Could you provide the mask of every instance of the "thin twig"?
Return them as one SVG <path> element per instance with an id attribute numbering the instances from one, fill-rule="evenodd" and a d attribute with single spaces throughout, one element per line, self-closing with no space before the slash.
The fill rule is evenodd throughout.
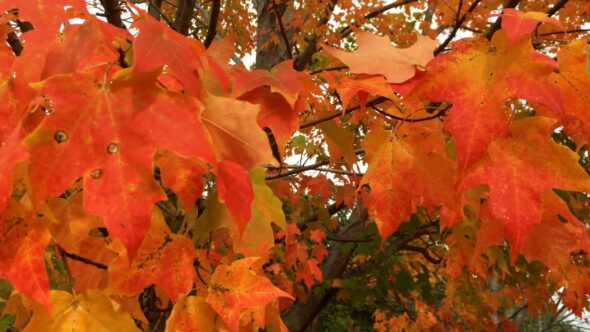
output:
<path id="1" fill-rule="evenodd" d="M 447 106 L 442 109 L 438 112 L 430 116 L 422 118 L 418 118 L 414 119 L 410 118 L 404 118 L 393 115 L 386 112 L 382 110 L 375 106 L 371 106 L 371 108 L 378 112 L 386 117 L 400 121 L 412 123 L 426 121 L 434 119 L 444 115 L 447 111 L 451 108 L 452 104 L 448 104 Z"/>
<path id="2" fill-rule="evenodd" d="M 391 9 L 395 8 L 412 3 L 417 2 L 417 0 L 399 0 L 401 1 L 396 1 L 392 3 L 385 5 L 373 10 L 364 16 L 365 20 L 371 19 Z M 340 31 L 342 38 L 346 37 L 353 31 L 351 26 L 347 26 Z M 359 26 L 361 22 L 357 23 L 352 26 Z"/>
<path id="3" fill-rule="evenodd" d="M 463 15 L 459 17 L 460 12 L 461 8 L 462 2 L 459 2 L 459 6 L 458 8 L 456 21 L 452 31 L 446 39 L 437 47 L 433 53 L 437 55 L 444 50 L 447 45 L 451 42 L 462 25 L 465 21 L 468 15 L 474 11 L 481 1 L 482 0 L 475 0 Z"/>
<path id="4" fill-rule="evenodd" d="M 547 11 L 547 15 L 550 17 L 554 15 L 556 13 L 567 4 L 569 0 L 559 0 L 552 8 Z"/>
<path id="5" fill-rule="evenodd" d="M 303 129 L 314 126 L 320 123 L 333 119 L 360 109 L 360 104 L 352 107 L 347 108 L 344 112 L 340 111 L 335 112 L 317 119 L 301 124 L 299 128 Z M 366 105 L 368 107 L 374 106 L 389 100 L 388 98 L 384 97 L 379 97 L 367 102 Z"/>
<path id="6" fill-rule="evenodd" d="M 278 23 L 281 35 L 285 44 L 285 46 L 287 50 L 287 55 L 289 59 L 293 59 L 292 51 L 287 34 L 286 33 L 285 28 L 282 21 L 282 16 L 279 12 L 276 4 L 274 0 L 273 0 L 272 4 L 272 8 Z"/>
<path id="7" fill-rule="evenodd" d="M 58 245 L 59 250 L 62 254 L 70 259 L 81 262 L 82 263 L 93 266 L 99 269 L 106 270 L 108 269 L 108 266 L 104 264 L 93 261 L 85 257 L 80 256 L 76 254 L 67 252 L 63 248 Z"/>

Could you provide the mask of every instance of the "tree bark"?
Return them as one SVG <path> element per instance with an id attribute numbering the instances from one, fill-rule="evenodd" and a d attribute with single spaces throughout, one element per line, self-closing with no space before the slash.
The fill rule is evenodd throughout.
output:
<path id="1" fill-rule="evenodd" d="M 253 0 L 257 14 L 256 58 L 255 67 L 258 69 L 264 69 L 269 70 L 276 65 L 288 58 L 289 51 L 284 42 L 275 43 L 271 43 L 270 40 L 273 35 L 277 35 L 281 41 L 280 29 L 275 12 L 272 7 L 275 5 L 272 0 Z M 277 10 L 283 18 L 288 17 L 284 4 L 277 4 Z M 287 37 L 290 38 L 292 33 L 287 32 Z"/>

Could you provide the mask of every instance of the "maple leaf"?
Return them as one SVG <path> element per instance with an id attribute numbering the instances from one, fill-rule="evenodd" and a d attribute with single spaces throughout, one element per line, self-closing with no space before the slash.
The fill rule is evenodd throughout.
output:
<path id="1" fill-rule="evenodd" d="M 449 101 L 452 105 L 445 122 L 445 128 L 455 139 L 460 172 L 462 173 L 482 156 L 487 146 L 494 138 L 508 135 L 509 127 L 508 116 L 502 108 L 510 98 L 522 98 L 534 103 L 540 103 L 549 107 L 556 114 L 563 116 L 560 93 L 548 83 L 548 77 L 556 67 L 556 63 L 550 58 L 535 52 L 532 48 L 529 41 L 524 39 L 509 47 L 506 46 L 506 34 L 501 30 L 495 34 L 491 44 L 485 39 L 464 39 L 452 44 L 452 52 L 437 57 L 427 65 L 427 71 L 408 98 L 425 98 L 431 101 Z"/>
<path id="2" fill-rule="evenodd" d="M 165 148 L 193 157 L 214 163 L 215 159 L 206 132 L 200 121 L 198 101 L 189 96 L 164 91 L 154 85 L 153 76 L 131 75 L 126 70 L 109 84 L 99 83 L 92 75 L 76 74 L 56 76 L 39 84 L 40 93 L 51 101 L 55 110 L 50 116 L 46 116 L 38 127 L 25 140 L 32 154 L 30 170 L 34 204 L 39 203 L 50 197 L 59 195 L 77 178 L 84 175 L 84 204 L 88 212 L 102 217 L 110 233 L 124 242 L 132 257 L 149 226 L 149 211 L 152 204 L 165 197 L 152 177 L 152 160 L 157 148 Z"/>
<path id="3" fill-rule="evenodd" d="M 189 158 L 179 155 L 168 150 L 160 151 L 157 164 L 161 171 L 161 176 L 163 185 L 172 189 L 178 196 L 182 202 L 185 210 L 190 211 L 193 207 L 196 200 L 200 197 L 203 190 L 203 176 L 209 171 L 206 163 L 198 158 Z"/>
<path id="4" fill-rule="evenodd" d="M 541 198 L 544 191 L 556 188 L 565 190 L 590 192 L 590 180 L 585 172 L 578 164 L 578 155 L 564 146 L 555 143 L 548 137 L 556 120 L 543 117 L 530 117 L 514 121 L 511 127 L 511 136 L 507 138 L 497 138 L 489 146 L 485 156 L 477 164 L 471 173 L 467 174 L 458 187 L 460 192 L 481 184 L 487 184 L 490 190 L 488 199 L 491 216 L 503 224 L 513 255 L 519 252 L 532 226 L 541 222 L 543 209 Z"/>
<path id="5" fill-rule="evenodd" d="M 171 74 L 179 80 L 185 87 L 189 91 L 196 96 L 199 96 L 201 92 L 201 83 L 198 76 L 198 71 L 204 67 L 203 59 L 206 53 L 204 48 L 200 43 L 195 40 L 187 39 L 182 35 L 150 17 L 144 13 L 142 17 L 134 22 L 134 27 L 138 30 L 138 34 L 133 43 L 133 70 L 136 72 L 150 72 L 166 65 Z"/>
<path id="6" fill-rule="evenodd" d="M 262 128 L 270 128 L 277 142 L 279 149 L 283 149 L 291 137 L 292 133 L 296 131 L 299 127 L 299 112 L 305 108 L 305 99 L 300 97 L 296 102 L 294 107 L 291 107 L 283 96 L 275 92 L 271 92 L 269 87 L 260 87 L 244 94 L 240 96 L 240 100 L 247 101 L 251 103 L 260 105 L 260 111 L 257 118 L 258 125 Z"/>
<path id="7" fill-rule="evenodd" d="M 287 60 L 276 65 L 271 71 L 261 70 L 246 71 L 235 76 L 232 92 L 232 97 L 238 97 L 259 87 L 267 85 L 271 87 L 271 92 L 276 92 L 282 95 L 293 109 L 295 105 L 300 95 L 304 92 L 308 92 L 315 89 L 311 83 L 309 74 L 293 70 L 293 60 Z"/>
<path id="8" fill-rule="evenodd" d="M 353 78 L 349 77 L 345 77 L 339 80 L 336 87 L 342 102 L 342 108 L 344 112 L 352 99 L 352 98 L 357 97 L 362 111 L 365 110 L 367 100 L 369 95 L 373 95 L 384 96 L 391 100 L 395 100 L 399 99 L 395 97 L 391 88 L 387 81 L 381 76 L 370 76 L 366 77 L 361 77 Z"/>
<path id="9" fill-rule="evenodd" d="M 254 309 L 263 307 L 272 301 L 280 297 L 285 297 L 293 299 L 291 295 L 275 287 L 267 278 L 257 275 L 251 268 L 254 263 L 260 259 L 256 257 L 250 257 L 235 261 L 230 265 L 221 265 L 216 268 L 210 279 L 208 292 L 206 300 L 225 322 L 231 331 L 238 331 L 240 316 L 243 309 Z"/>
<path id="10" fill-rule="evenodd" d="M 132 260 L 128 260 L 124 255 L 118 257 L 109 264 L 109 284 L 108 289 L 114 292 L 130 295 L 136 294 L 149 284 L 154 284 L 162 288 L 170 299 L 175 302 L 181 294 L 185 294 L 189 292 L 192 286 L 195 275 L 193 261 L 196 256 L 193 243 L 186 237 L 171 233 L 160 212 L 154 208 L 150 230 L 146 235 L 136 255 Z"/>
<path id="11" fill-rule="evenodd" d="M 549 23 L 562 29 L 562 30 L 566 30 L 559 20 L 548 17 L 547 14 L 539 12 L 528 12 L 524 13 L 512 8 L 505 8 L 501 14 L 502 20 L 502 28 L 506 30 L 507 36 L 507 41 L 508 45 L 513 44 L 525 36 L 533 32 L 537 27 L 540 22 Z"/>
<path id="12" fill-rule="evenodd" d="M 204 297 L 198 296 L 182 296 L 174 307 L 169 317 L 166 322 L 166 331 L 174 332 L 195 331 L 226 331 L 228 330 L 223 321 L 217 320 L 216 313 L 206 301 Z"/>
<path id="13" fill-rule="evenodd" d="M 86 70 L 97 70 L 97 74 L 104 74 L 104 66 L 115 63 L 119 58 L 119 54 L 113 45 L 123 44 L 126 36 L 126 32 L 96 18 L 90 17 L 82 25 L 70 25 L 65 27 L 60 39 L 55 39 L 49 48 L 45 58 L 45 62 L 42 67 L 41 78 L 46 78 L 53 75 L 80 72 Z"/>
<path id="14" fill-rule="evenodd" d="M 49 295 L 49 283 L 43 258 L 43 253 L 50 240 L 50 235 L 43 223 L 36 220 L 34 211 L 28 203 L 11 200 L 5 214 L 0 216 L 0 267 L 0 275 L 5 278 L 19 291 L 35 300 L 49 310 L 51 306 Z"/>
<path id="15" fill-rule="evenodd" d="M 417 205 L 421 204 L 430 209 L 440 205 L 449 205 L 452 200 L 454 185 L 454 173 L 457 165 L 445 156 L 445 144 L 443 135 L 436 127 L 430 128 L 417 125 L 407 125 L 407 137 L 398 132 L 398 137 L 380 128 L 374 129 L 366 138 L 363 143 L 363 147 L 367 154 L 368 169 L 363 178 L 363 182 L 371 185 L 371 194 L 369 204 L 369 212 L 374 218 L 383 241 L 396 230 L 402 222 L 408 220 Z"/>
<path id="16" fill-rule="evenodd" d="M 255 166 L 274 163 L 274 159 L 270 150 L 267 137 L 262 129 L 257 125 L 257 118 L 260 106 L 251 104 L 247 102 L 229 98 L 207 95 L 202 100 L 205 108 L 202 114 L 203 123 L 211 136 L 214 151 L 218 161 L 227 160 L 240 164 L 246 171 Z"/>
<path id="17" fill-rule="evenodd" d="M 534 225 L 531 229 L 522 248 L 522 254 L 530 260 L 536 259 L 540 261 L 552 270 L 566 273 L 567 267 L 572 259 L 570 254 L 575 251 L 582 249 L 587 252 L 588 250 L 588 238 L 586 226 L 573 215 L 569 210 L 567 205 L 553 193 L 545 192 L 542 197 L 543 207 L 543 214 L 541 223 Z"/>
<path id="18" fill-rule="evenodd" d="M 253 187 L 254 199 L 252 207 L 252 215 L 240 237 L 234 241 L 234 248 L 236 252 L 242 253 L 247 256 L 266 258 L 274 244 L 274 236 L 271 222 L 284 229 L 286 224 L 285 216 L 282 209 L 282 202 L 275 196 L 273 192 L 267 185 L 264 177 L 265 171 L 262 167 L 258 167 L 250 170 L 250 177 Z"/>
<path id="19" fill-rule="evenodd" d="M 0 173 L 3 177 L 0 177 L 0 217 L 6 208 L 12 191 L 13 171 L 16 164 L 25 160 L 28 156 L 28 154 L 21 142 L 23 135 L 19 127 L 6 137 L 0 136 Z M 0 220 L 0 227 L 2 226 L 1 219 Z"/>
<path id="20" fill-rule="evenodd" d="M 559 89 L 563 96 L 563 107 L 566 113 L 565 130 L 578 144 L 582 145 L 586 143 L 590 140 L 590 115 L 587 111 L 587 106 L 590 101 L 590 78 L 585 72 L 585 68 L 588 62 L 588 57 L 584 50 L 587 44 L 582 40 L 577 40 L 560 49 L 557 55 L 559 66 L 559 71 L 552 73 L 549 80 Z"/>
<path id="21" fill-rule="evenodd" d="M 415 44 L 408 48 L 402 49 L 394 48 L 391 43 L 388 37 L 380 36 L 375 35 L 369 32 L 362 32 L 358 31 L 356 35 L 357 50 L 351 53 L 332 48 L 328 46 L 324 48 L 327 53 L 337 58 L 349 67 L 350 72 L 363 74 L 382 75 L 391 83 L 400 83 L 410 79 L 414 76 L 417 68 L 424 68 L 429 61 L 433 58 L 433 52 L 436 46 L 436 42 L 428 37 L 418 36 Z M 366 60 L 371 58 L 371 62 Z"/>
<path id="22" fill-rule="evenodd" d="M 110 299 L 102 291 L 96 290 L 89 290 L 84 294 L 79 294 L 73 295 L 64 291 L 54 290 L 51 293 L 51 301 L 53 305 L 53 309 L 50 314 L 41 309 L 35 309 L 31 322 L 24 328 L 24 332 L 47 331 L 51 332 L 64 331 L 78 332 L 93 331 L 104 331 L 104 332 L 116 330 L 121 331 L 140 331 L 129 314 L 115 309 Z"/>
<path id="23" fill-rule="evenodd" d="M 27 32 L 25 37 L 30 41 L 36 40 L 40 42 L 51 40 L 56 34 L 61 24 L 68 21 L 69 17 L 66 11 L 75 11 L 83 13 L 87 13 L 86 8 L 86 3 L 82 0 L 53 0 L 49 1 L 45 0 L 13 0 L 0 2 L 0 12 L 5 13 L 17 8 L 19 19 L 33 23 L 34 30 Z M 34 40 L 30 37 L 34 35 Z"/>
<path id="24" fill-rule="evenodd" d="M 231 161 L 222 161 L 219 165 L 217 172 L 217 183 L 219 194 L 219 202 L 225 203 L 237 227 L 237 234 L 241 235 L 251 217 L 252 203 L 254 199 L 254 195 L 251 182 L 247 172 L 238 164 Z"/>

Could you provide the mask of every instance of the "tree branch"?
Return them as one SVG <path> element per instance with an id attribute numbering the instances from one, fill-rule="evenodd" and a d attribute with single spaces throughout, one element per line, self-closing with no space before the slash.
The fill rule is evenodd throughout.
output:
<path id="1" fill-rule="evenodd" d="M 547 11 L 547 15 L 550 17 L 552 16 L 556 13 L 567 4 L 569 0 L 558 0 L 558 1 L 552 8 Z"/>
<path id="2" fill-rule="evenodd" d="M 272 2 L 272 8 L 278 23 L 280 32 L 287 51 L 287 55 L 289 59 L 293 59 L 291 46 L 284 26 L 282 20 L 282 15 L 280 14 L 276 4 L 274 0 Z"/>
<path id="3" fill-rule="evenodd" d="M 400 250 L 404 250 L 409 251 L 420 253 L 423 257 L 431 263 L 436 265 L 441 263 L 442 262 L 442 258 L 438 257 L 438 258 L 433 257 L 428 250 L 429 249 L 425 247 L 421 247 L 405 244 L 400 247 Z"/>
<path id="4" fill-rule="evenodd" d="M 317 119 L 301 124 L 299 128 L 303 129 L 314 126 L 318 124 L 338 117 L 352 112 L 360 109 L 360 104 L 352 107 L 347 108 L 344 112 L 340 111 L 335 112 Z M 385 97 L 378 97 L 366 103 L 366 107 L 370 107 L 384 102 L 390 100 Z"/>
<path id="5" fill-rule="evenodd" d="M 160 20 L 161 14 L 161 10 L 162 0 L 149 0 L 148 9 L 148 14 L 155 18 L 156 20 Z"/>
<path id="6" fill-rule="evenodd" d="M 214 40 L 217 33 L 217 24 L 219 16 L 221 5 L 221 0 L 212 0 L 212 6 L 211 13 L 209 18 L 209 22 L 207 34 L 204 43 L 205 47 L 208 48 Z"/>
<path id="7" fill-rule="evenodd" d="M 186 36 L 188 33 L 190 27 L 193 14 L 195 7 L 195 0 L 179 0 L 177 7 L 175 20 L 174 23 L 174 29 L 178 32 Z"/>
<path id="8" fill-rule="evenodd" d="M 417 2 L 417 0 L 399 0 L 388 4 L 373 10 L 364 16 L 364 20 L 372 19 L 385 12 L 391 9 L 395 8 L 412 3 Z M 352 32 L 351 26 L 347 26 L 340 31 L 342 39 L 347 36 Z M 351 25 L 357 27 L 361 24 L 361 22 Z"/>
<path id="9" fill-rule="evenodd" d="M 451 108 L 452 104 L 449 104 L 442 109 L 441 109 L 436 113 L 430 116 L 422 118 L 418 118 L 414 119 L 410 118 L 404 118 L 400 117 L 387 113 L 384 111 L 375 106 L 370 107 L 386 117 L 400 121 L 411 123 L 426 121 L 434 119 L 439 117 L 445 115 L 447 111 Z"/>
<path id="10" fill-rule="evenodd" d="M 76 254 L 65 251 L 62 247 L 58 245 L 58 247 L 61 253 L 68 258 L 89 265 L 93 266 L 99 269 L 105 270 L 109 269 L 107 265 L 101 263 L 95 262 L 85 257 L 80 256 Z"/>
<path id="11" fill-rule="evenodd" d="M 100 0 L 101 3 L 105 11 L 105 15 L 107 19 L 107 22 L 119 28 L 126 29 L 126 27 L 121 17 L 122 9 L 119 4 L 119 0 Z"/>

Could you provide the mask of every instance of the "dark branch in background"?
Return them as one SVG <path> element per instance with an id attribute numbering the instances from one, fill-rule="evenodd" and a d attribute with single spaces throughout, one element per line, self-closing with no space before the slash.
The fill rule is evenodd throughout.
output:
<path id="1" fill-rule="evenodd" d="M 547 11 L 547 15 L 550 17 L 554 15 L 558 11 L 566 5 L 564 4 L 567 4 L 569 0 L 559 0 L 552 8 Z"/>
<path id="2" fill-rule="evenodd" d="M 156 20 L 160 20 L 161 14 L 161 10 L 162 0 L 149 0 L 148 9 L 148 14 L 155 18 Z"/>
<path id="3" fill-rule="evenodd" d="M 307 39 L 308 44 L 298 57 L 295 60 L 293 64 L 293 68 L 298 71 L 304 70 L 307 65 L 311 60 L 314 53 L 318 51 L 317 42 L 317 36 L 314 31 L 311 36 L 311 37 Z M 318 22 L 317 26 L 318 28 L 327 24 L 332 13 L 338 1 L 339 0 L 330 0 L 324 13 L 324 17 Z"/>
<path id="4" fill-rule="evenodd" d="M 433 53 L 435 56 L 442 52 L 445 48 L 454 38 L 469 14 L 472 13 L 482 0 L 475 0 L 463 15 L 461 17 L 460 14 L 462 1 L 459 1 L 459 5 L 456 18 L 455 24 L 452 31 L 446 39 L 437 47 Z"/>
<path id="5" fill-rule="evenodd" d="M 290 176 L 291 175 L 300 173 L 309 170 L 313 170 L 318 167 L 322 166 L 327 165 L 331 162 L 329 158 L 317 163 L 300 167 L 300 168 L 290 170 L 279 174 L 266 176 L 265 180 L 272 180 Z"/>
<path id="6" fill-rule="evenodd" d="M 292 50 L 289 41 L 285 28 L 282 21 L 282 15 L 277 7 L 276 2 L 273 0 L 272 3 L 272 9 L 274 13 L 278 23 L 280 32 L 287 51 L 287 55 L 289 59 L 293 58 L 292 54 Z"/>
<path id="7" fill-rule="evenodd" d="M 371 108 L 378 112 L 386 117 L 400 121 L 412 123 L 425 121 L 434 119 L 439 117 L 445 115 L 447 111 L 451 108 L 452 104 L 448 104 L 443 108 L 441 109 L 436 113 L 430 116 L 422 118 L 415 118 L 417 119 L 399 117 L 391 114 L 387 113 L 384 111 L 375 106 L 371 106 Z"/>
<path id="8" fill-rule="evenodd" d="M 318 124 L 338 117 L 344 115 L 342 114 L 347 114 L 360 109 L 360 104 L 352 107 L 347 108 L 344 112 L 340 111 L 337 111 L 328 115 L 308 122 L 301 124 L 299 128 L 303 129 L 314 126 Z M 389 100 L 388 98 L 384 97 L 378 97 L 366 103 L 366 107 L 371 107 Z"/>
<path id="9" fill-rule="evenodd" d="M 178 32 L 186 36 L 188 33 L 190 27 L 193 14 L 195 7 L 195 0 L 179 0 L 176 12 L 176 15 L 174 23 L 174 29 Z"/>
<path id="10" fill-rule="evenodd" d="M 8 34 L 6 40 L 16 56 L 18 56 L 22 53 L 23 47 L 19 39 L 17 34 L 13 31 Z M 25 21 L 16 20 L 16 22 L 20 29 L 22 33 L 29 31 L 34 29 L 33 25 L 29 22 Z"/>
<path id="11" fill-rule="evenodd" d="M 376 9 L 370 12 L 364 16 L 364 19 L 367 20 L 374 18 L 383 13 L 391 9 L 412 3 L 417 2 L 417 0 L 401 0 L 383 6 Z M 340 31 L 342 39 L 347 36 L 352 32 L 351 26 L 347 26 Z M 358 27 L 360 23 L 353 24 L 353 26 Z"/>
<path id="12" fill-rule="evenodd" d="M 320 215 L 320 210 L 318 210 L 307 217 L 301 221 L 297 223 L 298 228 L 302 231 L 306 229 L 307 228 L 307 224 L 310 223 L 314 222 L 318 220 Z M 327 207 L 326 210 L 328 214 L 330 216 L 345 208 L 347 206 L 342 203 L 334 203 Z"/>
<path id="13" fill-rule="evenodd" d="M 108 23 L 120 28 L 127 29 L 121 17 L 122 8 L 120 7 L 119 0 L 100 0 L 101 3 L 105 11 L 105 15 L 107 19 Z"/>
<path id="14" fill-rule="evenodd" d="M 442 262 L 442 258 L 438 257 L 433 257 L 430 253 L 427 247 L 421 247 L 405 244 L 400 247 L 400 250 L 404 250 L 409 251 L 420 253 L 423 257 L 431 263 L 437 265 L 435 264 L 439 264 Z"/>
<path id="15" fill-rule="evenodd" d="M 545 36 L 562 34 L 577 33 L 581 33 L 590 32 L 590 29 L 575 29 L 571 30 L 563 31 L 558 31 L 543 33 L 539 34 L 539 36 Z"/>
<path id="16" fill-rule="evenodd" d="M 217 33 L 217 24 L 219 16 L 221 5 L 221 0 L 212 0 L 212 5 L 207 34 L 204 43 L 205 47 L 208 48 L 214 40 Z"/>
<path id="17" fill-rule="evenodd" d="M 68 258 L 88 265 L 93 266 L 99 269 L 106 270 L 108 269 L 108 266 L 101 263 L 95 262 L 87 258 L 80 256 L 76 254 L 70 253 L 66 251 L 61 246 L 57 245 L 57 247 L 60 253 L 64 256 Z"/>
<path id="18" fill-rule="evenodd" d="M 501 25 L 502 21 L 501 17 L 498 17 L 498 18 L 491 26 L 485 35 L 486 39 L 491 40 L 492 37 L 495 32 L 501 28 Z M 503 8 L 503 10 L 507 8 L 515 8 L 520 2 L 520 0 L 507 0 Z"/>

